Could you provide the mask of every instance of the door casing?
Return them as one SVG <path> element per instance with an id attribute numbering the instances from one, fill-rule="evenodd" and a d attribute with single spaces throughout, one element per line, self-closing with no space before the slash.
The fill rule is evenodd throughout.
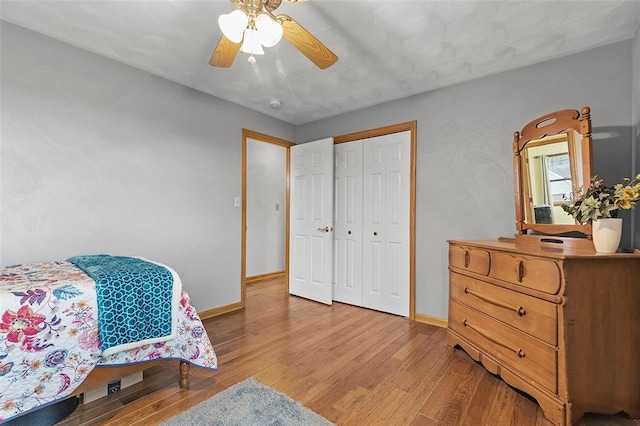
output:
<path id="1" fill-rule="evenodd" d="M 242 216 L 241 227 L 241 300 L 240 304 L 243 309 L 246 305 L 246 253 L 247 249 L 246 244 L 247 237 L 246 233 L 247 227 L 247 213 L 246 209 L 247 199 L 247 159 L 248 139 L 281 146 L 285 148 L 286 162 L 285 161 L 286 177 L 284 184 L 286 185 L 285 219 L 286 223 L 285 228 L 285 253 L 283 253 L 285 264 L 285 276 L 287 276 L 289 268 L 288 262 L 289 254 L 289 172 L 290 154 L 289 147 L 296 145 L 292 142 L 246 129 L 242 129 L 242 177 L 241 212 Z"/>

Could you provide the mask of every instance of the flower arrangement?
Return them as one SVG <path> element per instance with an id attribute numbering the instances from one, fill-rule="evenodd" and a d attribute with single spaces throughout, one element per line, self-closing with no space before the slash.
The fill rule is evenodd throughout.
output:
<path id="1" fill-rule="evenodd" d="M 561 208 L 582 225 L 601 218 L 615 218 L 619 209 L 630 209 L 635 207 L 636 203 L 640 198 L 640 173 L 634 179 L 624 178 L 622 183 L 618 183 L 611 187 L 606 185 L 603 179 L 599 179 L 595 175 L 591 180 L 590 185 L 585 192 L 580 191 L 578 198 L 574 200 L 572 204 L 563 204 Z"/>

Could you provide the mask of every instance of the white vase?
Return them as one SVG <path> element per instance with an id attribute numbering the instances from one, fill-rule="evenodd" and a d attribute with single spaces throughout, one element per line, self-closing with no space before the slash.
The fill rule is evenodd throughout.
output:
<path id="1" fill-rule="evenodd" d="M 602 218 L 592 222 L 592 236 L 595 250 L 600 253 L 615 253 L 617 250 L 621 239 L 622 229 L 622 218 Z"/>

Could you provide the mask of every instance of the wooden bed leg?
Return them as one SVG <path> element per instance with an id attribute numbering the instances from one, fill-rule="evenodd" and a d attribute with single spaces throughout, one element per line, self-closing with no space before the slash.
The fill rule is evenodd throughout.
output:
<path id="1" fill-rule="evenodd" d="M 181 388 L 188 389 L 189 387 L 189 378 L 190 364 L 184 361 L 182 361 L 181 360 L 179 370 L 180 368 L 180 379 L 179 384 Z"/>

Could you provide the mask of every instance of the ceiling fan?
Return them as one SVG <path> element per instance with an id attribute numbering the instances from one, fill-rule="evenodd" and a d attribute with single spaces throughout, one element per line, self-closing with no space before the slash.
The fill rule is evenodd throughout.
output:
<path id="1" fill-rule="evenodd" d="M 339 59 L 336 55 L 292 18 L 286 14 L 276 15 L 272 14 L 281 4 L 283 0 L 230 0 L 238 8 L 229 14 L 221 15 L 218 22 L 223 34 L 209 62 L 211 66 L 227 68 L 231 66 L 239 51 L 250 54 L 249 63 L 255 63 L 254 55 L 264 54 L 262 47 L 272 47 L 283 37 L 318 67 L 324 69 L 334 64 Z M 291 3 L 296 3 L 301 0 L 285 0 Z"/>

